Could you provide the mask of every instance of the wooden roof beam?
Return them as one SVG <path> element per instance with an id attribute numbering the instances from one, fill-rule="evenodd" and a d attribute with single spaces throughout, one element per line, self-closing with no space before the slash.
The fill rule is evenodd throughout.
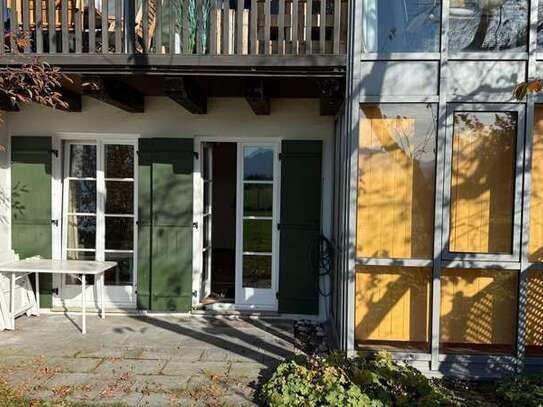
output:
<path id="1" fill-rule="evenodd" d="M 245 86 L 245 96 L 248 103 L 253 111 L 257 115 L 269 115 L 271 110 L 271 106 L 269 94 L 266 91 L 263 79 L 247 79 Z"/>
<path id="2" fill-rule="evenodd" d="M 132 113 L 144 113 L 144 95 L 125 83 L 115 78 L 109 77 L 85 77 L 82 82 L 82 86 L 84 94 L 123 110 Z"/>
<path id="3" fill-rule="evenodd" d="M 189 112 L 193 114 L 207 114 L 207 103 L 208 97 L 197 84 L 194 80 L 183 78 L 171 78 L 166 80 L 163 89 L 165 94 L 174 101 L 185 108 Z"/>
<path id="4" fill-rule="evenodd" d="M 59 108 L 59 110 L 70 112 L 82 112 L 82 98 L 81 94 L 72 91 L 67 89 L 63 89 L 60 91 L 62 95 L 61 97 L 63 101 L 67 103 L 67 108 Z"/>
<path id="5" fill-rule="evenodd" d="M 17 103 L 12 101 L 7 95 L 2 92 L 0 92 L 0 110 L 6 112 L 16 112 L 20 111 L 20 109 Z"/>
<path id="6" fill-rule="evenodd" d="M 326 79 L 318 81 L 318 85 L 320 93 L 320 116 L 326 116 L 330 115 L 335 116 L 338 112 L 344 100 L 345 94 L 344 86 L 342 81 L 338 79 Z"/>

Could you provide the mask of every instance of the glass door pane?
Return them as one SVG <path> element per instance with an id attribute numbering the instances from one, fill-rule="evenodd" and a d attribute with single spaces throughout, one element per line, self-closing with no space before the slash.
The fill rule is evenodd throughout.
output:
<path id="1" fill-rule="evenodd" d="M 97 181 L 96 177 L 97 157 L 97 146 L 92 144 L 75 144 L 69 143 L 67 147 L 67 176 L 65 182 L 65 190 L 67 202 L 66 209 L 66 225 L 65 232 L 66 236 L 65 253 L 67 259 L 74 260 L 94 260 L 96 256 L 97 206 Z M 80 281 L 67 275 L 65 284 L 79 285 Z M 94 284 L 93 276 L 87 276 L 87 284 Z"/>
<path id="2" fill-rule="evenodd" d="M 134 226 L 135 220 L 134 205 L 134 145 L 104 144 L 105 209 L 104 213 L 105 225 L 104 259 L 118 262 L 118 267 L 106 274 L 106 285 L 119 286 L 132 285 L 134 272 L 133 268 L 134 262 Z"/>
<path id="3" fill-rule="evenodd" d="M 272 287 L 273 239 L 274 234 L 273 221 L 274 210 L 273 206 L 274 176 L 274 148 L 269 146 L 243 146 L 243 168 L 241 184 L 243 201 L 242 208 L 242 217 L 241 238 L 242 246 L 241 285 L 244 291 L 244 298 L 248 297 L 245 289 L 265 289 L 269 291 Z M 260 299 L 258 291 L 254 291 L 250 301 L 256 304 L 270 302 L 264 298 L 268 296 L 261 293 Z"/>
<path id="4" fill-rule="evenodd" d="M 203 194 L 202 235 L 202 277 L 203 281 L 208 281 L 211 275 L 212 255 L 212 193 L 213 187 L 212 148 L 212 144 L 204 143 L 202 146 L 202 166 L 201 170 L 203 185 Z"/>
<path id="5" fill-rule="evenodd" d="M 121 144 L 98 141 L 96 142 L 67 142 L 65 146 L 64 213 L 64 258 L 76 260 L 105 260 L 118 262 L 117 267 L 105 273 L 105 304 L 115 304 L 124 307 L 131 307 L 136 303 L 134 294 L 136 257 L 135 240 L 135 196 L 135 144 Z M 75 286 L 81 284 L 76 280 L 67 276 L 63 289 L 62 296 L 63 305 L 79 306 L 80 288 Z M 94 279 L 90 277 L 86 279 L 90 286 L 86 297 L 90 307 L 94 304 Z"/>

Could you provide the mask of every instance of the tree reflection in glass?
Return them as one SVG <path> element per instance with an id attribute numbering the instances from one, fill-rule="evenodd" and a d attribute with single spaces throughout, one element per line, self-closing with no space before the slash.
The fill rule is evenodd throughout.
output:
<path id="1" fill-rule="evenodd" d="M 449 51 L 463 52 L 500 51 L 504 50 L 513 51 L 525 51 L 527 47 L 528 18 L 529 4 L 528 0 L 451 0 L 449 15 Z"/>
<path id="2" fill-rule="evenodd" d="M 439 0 L 391 0 L 387 1 L 379 0 L 364 0 L 364 40 L 365 52 L 378 52 L 382 53 L 399 52 L 439 52 L 439 47 L 441 3 Z"/>

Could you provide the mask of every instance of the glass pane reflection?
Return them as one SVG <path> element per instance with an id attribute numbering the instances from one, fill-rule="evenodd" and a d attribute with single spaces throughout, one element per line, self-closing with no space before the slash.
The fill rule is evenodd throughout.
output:
<path id="1" fill-rule="evenodd" d="M 499 51 L 504 50 L 521 52 L 527 50 L 527 33 L 529 4 L 528 0 L 451 0 L 450 4 L 449 19 L 450 24 L 449 31 L 449 50 L 458 52 Z"/>
<path id="2" fill-rule="evenodd" d="M 386 105 L 362 105 L 361 112 L 359 146 L 358 206 L 357 225 L 357 257 L 411 258 L 431 259 L 433 254 L 434 196 L 437 112 L 436 105 L 416 105 L 388 104 Z"/>
<path id="3" fill-rule="evenodd" d="M 441 1 L 435 0 L 408 0 L 400 1 L 364 0 L 364 44 L 366 52 L 379 52 L 383 53 L 400 52 L 439 52 L 441 8 Z"/>
<path id="4" fill-rule="evenodd" d="M 244 216 L 257 216 L 270 217 L 272 216 L 273 196 L 273 185 L 269 184 L 244 184 Z"/>
<path id="5" fill-rule="evenodd" d="M 129 145 L 109 145 L 105 145 L 105 178 L 134 178 L 134 147 Z"/>
<path id="6" fill-rule="evenodd" d="M 94 249 L 96 242 L 96 216 L 75 216 L 69 215 L 67 223 L 67 247 L 73 249 Z"/>
<path id="7" fill-rule="evenodd" d="M 96 178 L 96 145 L 70 145 L 70 152 L 69 175 L 70 177 L 87 178 Z"/>
<path id="8" fill-rule="evenodd" d="M 517 112 L 459 112 L 454 113 L 454 122 L 452 146 L 449 249 L 452 252 L 489 253 L 512 253 L 513 214 L 515 182 L 515 164 Z"/>
<path id="9" fill-rule="evenodd" d="M 96 181 L 84 180 L 83 181 L 77 180 L 69 180 L 69 203 L 68 212 L 73 213 L 96 213 Z"/>
<path id="10" fill-rule="evenodd" d="M 272 220 L 246 220 L 243 221 L 243 250 L 247 252 L 259 252 L 272 253 Z"/>
<path id="11" fill-rule="evenodd" d="M 133 182 L 119 181 L 106 181 L 106 213 L 111 214 L 133 214 L 134 210 L 134 186 Z"/>
<path id="12" fill-rule="evenodd" d="M 133 250 L 133 229 L 134 219 L 131 217 L 111 217 L 107 216 L 105 220 L 105 248 L 113 250 Z"/>
<path id="13" fill-rule="evenodd" d="M 105 273 L 105 281 L 106 285 L 111 285 L 115 286 L 124 285 L 132 285 L 133 266 L 134 254 L 132 253 L 107 253 L 106 251 L 105 256 L 106 261 L 114 261 L 118 263 L 117 267 Z"/>
<path id="14" fill-rule="evenodd" d="M 271 256 L 257 256 L 245 255 L 243 258 L 243 279 L 242 284 L 244 288 L 271 288 L 272 260 Z"/>
<path id="15" fill-rule="evenodd" d="M 273 181 L 273 149 L 261 147 L 244 147 L 244 180 Z"/>

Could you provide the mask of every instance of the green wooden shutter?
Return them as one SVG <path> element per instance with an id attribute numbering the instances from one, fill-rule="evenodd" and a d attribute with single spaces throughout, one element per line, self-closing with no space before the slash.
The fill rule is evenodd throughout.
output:
<path id="1" fill-rule="evenodd" d="M 138 306 L 142 309 L 148 309 L 156 311 L 170 311 L 187 312 L 191 310 L 192 300 L 192 269 L 193 187 L 193 139 L 154 138 L 139 140 L 139 221 L 138 266 Z"/>
<path id="2" fill-rule="evenodd" d="M 319 292 L 318 265 L 311 258 L 319 242 L 321 218 L 321 169 L 322 141 L 282 141 L 281 156 L 281 200 L 279 282 L 278 303 L 279 312 L 285 313 L 308 314 L 319 314 Z"/>
<path id="3" fill-rule="evenodd" d="M 11 202 L 12 248 L 22 258 L 39 255 L 45 258 L 51 258 L 52 244 L 51 217 L 51 185 L 52 143 L 50 137 L 11 137 Z M 40 306 L 49 309 L 52 305 L 52 275 L 40 275 Z"/>

